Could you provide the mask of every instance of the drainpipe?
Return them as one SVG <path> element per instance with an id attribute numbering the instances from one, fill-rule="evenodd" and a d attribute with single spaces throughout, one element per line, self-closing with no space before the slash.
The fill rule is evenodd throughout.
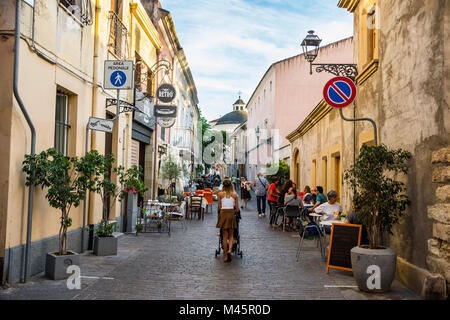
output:
<path id="1" fill-rule="evenodd" d="M 35 153 L 36 139 L 36 132 L 34 126 L 22 101 L 18 89 L 19 60 L 20 42 L 20 26 L 21 4 L 21 0 L 17 0 L 16 5 L 15 37 L 14 54 L 14 63 L 13 86 L 14 95 L 25 118 L 30 128 L 31 134 L 31 153 L 32 157 Z M 25 283 L 28 277 L 28 269 L 30 253 L 31 237 L 32 217 L 33 203 L 34 185 L 29 185 L 28 202 L 27 231 L 26 246 L 22 256 L 22 261 L 24 261 L 24 266 L 22 270 L 21 282 Z M 35 174 L 34 165 L 32 162 L 32 177 L 33 179 Z"/>

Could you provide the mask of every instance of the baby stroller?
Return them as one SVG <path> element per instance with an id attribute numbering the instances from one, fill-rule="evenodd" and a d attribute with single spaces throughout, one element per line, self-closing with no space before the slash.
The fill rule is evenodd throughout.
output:
<path id="1" fill-rule="evenodd" d="M 236 216 L 237 228 L 234 229 L 234 243 L 232 248 L 232 252 L 236 255 L 239 255 L 241 259 L 243 255 L 242 249 L 241 251 L 240 247 L 240 239 L 239 226 L 239 222 L 241 219 L 241 215 L 239 210 L 235 215 Z M 215 259 L 221 253 L 221 249 L 223 250 L 222 240 L 223 236 L 223 232 L 220 228 L 220 233 L 218 249 L 216 249 L 215 254 Z"/>

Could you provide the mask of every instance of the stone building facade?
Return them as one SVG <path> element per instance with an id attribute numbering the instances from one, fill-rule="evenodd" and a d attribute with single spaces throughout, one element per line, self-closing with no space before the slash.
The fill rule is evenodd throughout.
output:
<path id="1" fill-rule="evenodd" d="M 397 277 L 412 289 L 425 297 L 430 297 L 430 290 L 441 291 L 432 293 L 442 297 L 446 294 L 444 286 L 432 287 L 426 286 L 438 273 L 449 281 L 448 264 L 448 225 L 450 213 L 446 204 L 448 189 L 448 169 L 445 165 L 450 137 L 450 68 L 450 47 L 447 40 L 450 28 L 450 5 L 448 1 L 402 1 L 342 0 L 337 5 L 354 13 L 354 61 L 358 66 L 356 106 L 349 106 L 343 111 L 346 117 L 367 117 L 376 120 L 378 141 L 391 149 L 401 148 L 412 153 L 409 173 L 404 179 L 407 185 L 408 196 L 412 203 L 386 243 L 398 253 Z M 350 167 L 363 143 L 374 144 L 374 131 L 370 122 L 360 122 L 355 125 L 341 120 L 337 110 L 333 110 L 323 102 L 319 102 L 315 109 L 288 137 L 292 144 L 293 156 L 300 159 L 301 184 L 324 185 L 326 190 L 339 188 L 340 195 L 344 210 L 351 210 L 351 194 L 348 186 L 343 181 L 343 172 Z"/>

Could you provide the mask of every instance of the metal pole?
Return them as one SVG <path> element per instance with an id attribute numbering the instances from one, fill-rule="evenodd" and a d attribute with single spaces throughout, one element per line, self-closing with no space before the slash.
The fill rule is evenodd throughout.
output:
<path id="1" fill-rule="evenodd" d="M 85 229 L 86 223 L 86 205 L 87 191 L 86 191 L 84 196 L 83 205 L 83 223 L 82 230 L 81 249 L 81 253 L 83 253 L 85 252 L 84 247 Z M 87 125 L 86 125 L 85 144 L 85 156 L 86 156 L 88 152 L 88 148 L 89 128 L 89 120 Z"/>
<path id="2" fill-rule="evenodd" d="M 14 63 L 13 86 L 13 93 L 26 120 L 31 132 L 31 155 L 35 155 L 36 137 L 36 132 L 34 126 L 22 101 L 18 89 L 19 62 L 20 42 L 20 27 L 21 5 L 21 0 L 17 0 L 16 5 L 15 37 L 14 52 Z M 24 261 L 24 267 L 22 271 L 21 283 L 25 283 L 28 277 L 28 269 L 30 253 L 31 241 L 32 218 L 34 187 L 32 184 L 29 186 L 28 201 L 27 230 L 26 246 L 22 256 L 22 261 Z M 35 173 L 34 163 L 31 163 L 32 175 L 32 179 L 34 179 Z"/>
<path id="3" fill-rule="evenodd" d="M 370 121 L 374 128 L 374 138 L 375 146 L 378 146 L 377 131 L 377 127 L 375 121 L 369 118 L 364 118 L 350 119 L 345 117 L 342 109 L 338 110 L 340 111 L 341 118 L 346 121 L 356 122 L 357 121 Z"/>

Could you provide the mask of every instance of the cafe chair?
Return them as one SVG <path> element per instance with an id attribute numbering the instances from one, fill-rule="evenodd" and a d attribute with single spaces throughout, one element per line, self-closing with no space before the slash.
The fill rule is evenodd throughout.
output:
<path id="1" fill-rule="evenodd" d="M 318 241 L 320 245 L 320 250 L 322 258 L 323 259 L 325 259 L 325 251 L 324 242 L 321 230 L 320 229 L 316 224 L 312 225 L 307 225 L 302 227 L 304 228 L 300 228 L 299 233 L 300 237 L 297 249 L 296 256 L 296 261 L 298 262 L 299 260 L 301 251 L 303 247 L 303 243 L 305 235 L 306 233 L 307 235 L 308 230 L 315 229 L 316 231 L 315 235 L 313 235 L 314 239 L 318 237 Z"/>
<path id="2" fill-rule="evenodd" d="M 283 232 L 285 231 L 286 221 L 287 218 L 293 218 L 291 219 L 300 218 L 301 214 L 301 209 L 297 206 L 291 206 L 287 205 L 289 206 L 284 207 L 283 212 L 284 210 L 283 219 Z"/>
<path id="3" fill-rule="evenodd" d="M 212 207 L 211 208 L 211 214 L 213 210 L 212 208 L 213 206 L 213 196 L 211 192 L 207 192 L 205 191 L 203 195 L 208 204 L 207 206 L 207 210 L 205 211 L 208 211 L 208 206 Z"/>
<path id="4" fill-rule="evenodd" d="M 185 209 L 186 203 L 184 200 L 179 207 L 177 211 L 173 211 L 169 212 L 169 219 L 172 221 L 176 221 L 180 222 L 183 231 L 187 230 L 184 224 L 185 216 Z"/>
<path id="5" fill-rule="evenodd" d="M 189 201 L 189 208 L 188 210 L 190 219 L 194 219 L 195 215 L 196 215 L 198 219 L 204 219 L 203 212 L 202 204 L 203 200 L 203 195 L 196 195 L 194 196 L 190 196 Z"/>

